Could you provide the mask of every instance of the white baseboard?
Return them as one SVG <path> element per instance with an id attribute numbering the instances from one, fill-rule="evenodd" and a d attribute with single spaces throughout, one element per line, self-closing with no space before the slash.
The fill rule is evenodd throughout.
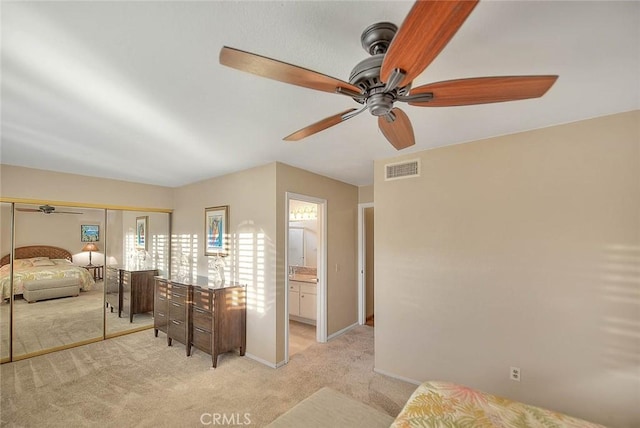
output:
<path id="1" fill-rule="evenodd" d="M 289 319 L 295 321 L 306 324 L 316 326 L 316 320 L 313 320 L 297 316 L 293 315 L 289 315 Z"/>
<path id="2" fill-rule="evenodd" d="M 373 371 L 376 373 L 383 375 L 400 380 L 413 384 L 418 385 L 422 384 L 423 382 L 412 379 L 397 375 L 398 374 L 391 373 L 378 369 L 374 367 Z"/>
<path id="3" fill-rule="evenodd" d="M 359 325 L 357 322 L 336 332 L 328 336 L 327 341 L 331 340 L 343 334 L 349 330 L 353 328 L 358 326 Z"/>
<path id="4" fill-rule="evenodd" d="M 247 357 L 258 362 L 274 369 L 284 365 L 284 362 L 278 363 L 280 364 L 275 364 L 256 356 L 245 352 L 245 357 Z"/>

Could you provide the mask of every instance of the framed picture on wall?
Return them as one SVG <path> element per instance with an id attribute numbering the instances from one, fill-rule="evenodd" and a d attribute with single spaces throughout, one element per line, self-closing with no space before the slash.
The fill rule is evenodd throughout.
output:
<path id="1" fill-rule="evenodd" d="M 148 242 L 147 238 L 148 228 L 148 216 L 144 216 L 140 217 L 136 217 L 135 246 L 136 250 L 148 250 Z"/>
<path id="2" fill-rule="evenodd" d="M 100 240 L 99 233 L 99 225 L 81 225 L 81 242 L 97 242 Z"/>
<path id="3" fill-rule="evenodd" d="M 205 256 L 228 256 L 228 238 L 229 234 L 228 230 L 229 214 L 229 206 L 205 208 Z"/>

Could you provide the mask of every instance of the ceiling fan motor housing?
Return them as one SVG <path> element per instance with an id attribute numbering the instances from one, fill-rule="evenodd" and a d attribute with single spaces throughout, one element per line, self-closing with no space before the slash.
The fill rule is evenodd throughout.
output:
<path id="1" fill-rule="evenodd" d="M 362 89 L 366 97 L 354 98 L 356 102 L 367 105 L 371 113 L 376 116 L 384 116 L 391 110 L 398 96 L 405 96 L 410 92 L 411 84 L 385 92 L 386 82 L 380 81 L 380 70 L 388 47 L 398 29 L 394 24 L 387 22 L 382 22 L 371 25 L 364 30 L 361 37 L 362 47 L 373 56 L 363 60 L 356 65 L 350 74 L 349 83 Z"/>

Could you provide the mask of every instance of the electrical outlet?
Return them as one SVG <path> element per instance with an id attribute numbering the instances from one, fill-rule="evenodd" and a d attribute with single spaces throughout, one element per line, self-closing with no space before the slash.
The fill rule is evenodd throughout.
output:
<path id="1" fill-rule="evenodd" d="M 521 375 L 520 368 L 516 367 L 510 367 L 510 379 L 514 381 L 520 382 L 521 378 Z"/>

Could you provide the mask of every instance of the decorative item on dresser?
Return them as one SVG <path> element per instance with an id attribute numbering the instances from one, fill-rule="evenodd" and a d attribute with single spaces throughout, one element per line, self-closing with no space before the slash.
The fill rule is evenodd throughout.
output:
<path id="1" fill-rule="evenodd" d="M 218 356 L 223 353 L 239 349 L 239 355 L 244 356 L 246 348 L 246 288 L 238 284 L 230 284 L 215 286 L 207 277 L 197 277 L 194 282 L 191 278 L 184 280 L 156 277 L 155 284 L 154 328 L 156 338 L 159 330 L 167 333 L 167 344 L 171 347 L 173 339 L 186 345 L 186 356 L 190 356 L 192 346 L 210 354 L 212 358 L 212 366 L 216 368 Z"/>
<path id="2" fill-rule="evenodd" d="M 114 308 L 118 309 L 119 318 L 123 313 L 128 315 L 132 324 L 134 315 L 154 311 L 154 292 L 153 290 L 154 278 L 158 273 L 157 269 L 148 268 L 146 269 L 129 268 L 122 266 L 112 266 L 107 266 L 106 297 L 106 303 L 111 306 L 112 313 Z"/>

